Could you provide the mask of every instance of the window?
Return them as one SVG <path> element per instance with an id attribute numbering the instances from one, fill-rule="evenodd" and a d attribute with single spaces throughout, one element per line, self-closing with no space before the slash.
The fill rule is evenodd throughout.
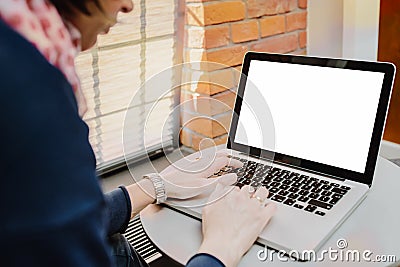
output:
<path id="1" fill-rule="evenodd" d="M 157 100 L 157 113 L 168 115 L 179 101 L 179 94 L 173 93 L 166 95 L 159 102 L 150 89 L 140 90 L 145 81 L 154 75 L 181 62 L 180 28 L 182 24 L 180 17 L 180 0 L 134 0 L 135 10 L 128 14 L 120 14 L 118 22 L 107 35 L 99 36 L 98 42 L 93 49 L 81 53 L 76 60 L 77 71 L 81 80 L 82 88 L 88 104 L 88 111 L 83 118 L 90 127 L 89 139 L 96 155 L 98 169 L 100 173 L 113 169 L 125 163 L 124 155 L 123 136 L 124 120 L 128 105 L 130 114 L 134 113 L 135 121 L 129 120 L 129 127 L 139 130 L 135 134 L 135 138 L 129 138 L 129 145 L 125 146 L 125 155 L 134 160 L 146 156 L 144 148 L 150 148 L 149 153 L 165 148 L 172 147 L 178 142 L 176 132 L 179 126 L 179 119 L 169 119 L 166 126 L 163 119 L 151 118 L 147 120 L 144 116 Z M 145 128 L 151 138 L 144 137 L 140 130 Z M 130 105 L 131 101 L 135 95 L 135 105 Z M 175 74 L 171 72 L 170 79 L 174 79 Z M 161 134 L 159 129 L 164 129 Z"/>

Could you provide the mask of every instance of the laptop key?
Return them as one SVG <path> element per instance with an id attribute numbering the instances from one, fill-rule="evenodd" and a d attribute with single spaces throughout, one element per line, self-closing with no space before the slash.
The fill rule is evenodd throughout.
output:
<path id="1" fill-rule="evenodd" d="M 301 190 L 297 193 L 304 196 L 305 196 L 309 194 L 309 191 L 305 190 Z"/>
<path id="2" fill-rule="evenodd" d="M 277 194 L 284 196 L 286 196 L 290 193 L 288 191 L 282 190 Z"/>
<path id="3" fill-rule="evenodd" d="M 334 194 L 332 197 L 332 199 L 337 199 L 338 200 L 342 198 L 344 196 L 339 194 Z"/>
<path id="4" fill-rule="evenodd" d="M 279 188 L 283 190 L 286 190 L 290 187 L 288 185 L 282 184 Z"/>
<path id="5" fill-rule="evenodd" d="M 347 186 L 342 186 L 339 188 L 346 190 L 350 190 L 351 188 Z"/>
<path id="6" fill-rule="evenodd" d="M 338 194 L 342 194 L 343 195 L 347 193 L 347 190 L 346 190 L 342 188 L 338 188 L 336 187 L 331 190 L 331 191 Z"/>
<path id="7" fill-rule="evenodd" d="M 326 215 L 325 214 L 325 213 L 320 211 L 316 211 L 315 214 L 322 216 Z"/>
<path id="8" fill-rule="evenodd" d="M 332 187 L 330 185 L 326 185 L 326 184 L 322 186 L 321 189 L 326 190 L 330 190 Z"/>
<path id="9" fill-rule="evenodd" d="M 331 183 L 330 185 L 334 187 L 339 187 L 340 185 L 336 183 Z"/>
<path id="10" fill-rule="evenodd" d="M 322 184 L 317 181 L 314 182 L 310 185 L 315 188 L 319 188 Z"/>
<path id="11" fill-rule="evenodd" d="M 313 199 L 311 199 L 308 203 L 312 205 L 316 206 L 329 210 L 333 207 L 331 206 L 333 205 L 329 204 Z"/>
<path id="12" fill-rule="evenodd" d="M 321 194 L 321 195 L 325 196 L 329 196 L 333 193 L 330 191 L 325 190 L 319 194 Z"/>
<path id="13" fill-rule="evenodd" d="M 300 196 L 299 195 L 294 193 L 292 193 L 288 195 L 289 198 L 296 199 Z"/>
<path id="14" fill-rule="evenodd" d="M 301 189 L 306 190 L 310 190 L 312 187 L 308 185 L 303 185 L 301 188 Z"/>
<path id="15" fill-rule="evenodd" d="M 303 209 L 304 206 L 299 204 L 295 204 L 295 205 L 292 206 L 299 209 Z"/>
<path id="16" fill-rule="evenodd" d="M 309 205 L 304 209 L 309 212 L 314 212 L 317 208 L 318 207 L 311 205 Z"/>
<path id="17" fill-rule="evenodd" d="M 270 192 L 271 193 L 269 193 L 267 198 L 269 198 L 269 199 L 274 196 L 274 194 Z"/>
<path id="18" fill-rule="evenodd" d="M 291 185 L 294 187 L 300 187 L 301 185 L 301 183 L 297 182 L 295 182 Z"/>
<path id="19" fill-rule="evenodd" d="M 323 202 L 328 202 L 330 198 L 326 196 L 322 196 L 317 200 L 319 200 Z"/>
<path id="20" fill-rule="evenodd" d="M 316 193 L 318 193 L 322 191 L 322 189 L 320 188 L 316 188 L 314 187 L 311 191 L 311 192 Z"/>
<path id="21" fill-rule="evenodd" d="M 292 199 L 288 198 L 290 199 L 286 199 L 283 203 L 290 206 L 294 204 L 296 201 Z"/>
<path id="22" fill-rule="evenodd" d="M 269 185 L 272 187 L 276 187 L 280 186 L 280 183 L 276 182 L 273 182 Z"/>
<path id="23" fill-rule="evenodd" d="M 310 198 L 316 199 L 320 197 L 321 196 L 317 193 L 311 193 L 307 196 Z"/>
<path id="24" fill-rule="evenodd" d="M 296 193 L 300 190 L 298 188 L 294 187 L 290 187 L 289 191 L 293 193 Z"/>
<path id="25" fill-rule="evenodd" d="M 333 199 L 328 203 L 334 205 L 340 200 L 338 199 Z"/>
<path id="26" fill-rule="evenodd" d="M 278 189 L 280 188 L 272 187 L 270 189 L 269 187 L 269 192 L 276 193 L 280 190 Z"/>
<path id="27" fill-rule="evenodd" d="M 282 184 L 289 185 L 293 182 L 289 179 L 284 179 L 286 180 L 282 181 Z"/>
<path id="28" fill-rule="evenodd" d="M 286 198 L 286 197 L 278 195 L 275 195 L 270 199 L 278 202 L 281 202 L 285 200 Z"/>
<path id="29" fill-rule="evenodd" d="M 306 202 L 310 199 L 309 198 L 304 196 L 300 196 L 298 199 L 298 201 L 305 202 Z"/>

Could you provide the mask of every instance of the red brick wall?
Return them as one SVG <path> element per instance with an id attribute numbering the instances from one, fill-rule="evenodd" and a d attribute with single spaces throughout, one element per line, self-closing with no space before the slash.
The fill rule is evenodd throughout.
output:
<path id="1" fill-rule="evenodd" d="M 306 54 L 307 32 L 307 0 L 186 0 L 185 44 L 184 53 L 185 66 L 182 75 L 184 84 L 181 93 L 181 128 L 180 136 L 182 144 L 196 150 L 207 147 L 213 144 L 221 144 L 227 141 L 232 109 L 235 99 L 235 91 L 244 54 L 248 51 L 260 51 L 278 53 Z M 198 62 L 214 62 L 219 64 L 207 64 Z"/>

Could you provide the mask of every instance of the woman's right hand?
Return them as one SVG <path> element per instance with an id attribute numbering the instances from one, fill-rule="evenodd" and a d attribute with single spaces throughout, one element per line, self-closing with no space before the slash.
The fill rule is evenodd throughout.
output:
<path id="1" fill-rule="evenodd" d="M 249 186 L 243 186 L 242 189 L 230 186 L 228 187 L 218 184 L 215 190 L 210 196 L 210 201 L 207 203 L 213 203 L 204 207 L 202 213 L 202 221 L 203 241 L 198 252 L 211 254 L 223 262 L 228 267 L 236 266 L 242 257 L 256 240 L 258 236 L 276 211 L 276 205 L 273 203 L 266 204 L 265 201 L 269 193 L 265 187 L 261 187 L 256 191 Z"/>

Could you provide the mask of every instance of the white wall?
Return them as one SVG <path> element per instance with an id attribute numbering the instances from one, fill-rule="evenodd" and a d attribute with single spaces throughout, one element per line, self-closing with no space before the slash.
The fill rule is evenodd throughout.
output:
<path id="1" fill-rule="evenodd" d="M 308 55 L 319 56 L 346 58 L 366 60 L 377 60 L 379 24 L 379 12 L 380 0 L 309 0 L 308 19 Z"/>
<path id="2" fill-rule="evenodd" d="M 308 55 L 326 57 L 342 57 L 343 27 L 343 0 L 309 0 L 308 7 L 308 40 L 307 49 Z"/>

